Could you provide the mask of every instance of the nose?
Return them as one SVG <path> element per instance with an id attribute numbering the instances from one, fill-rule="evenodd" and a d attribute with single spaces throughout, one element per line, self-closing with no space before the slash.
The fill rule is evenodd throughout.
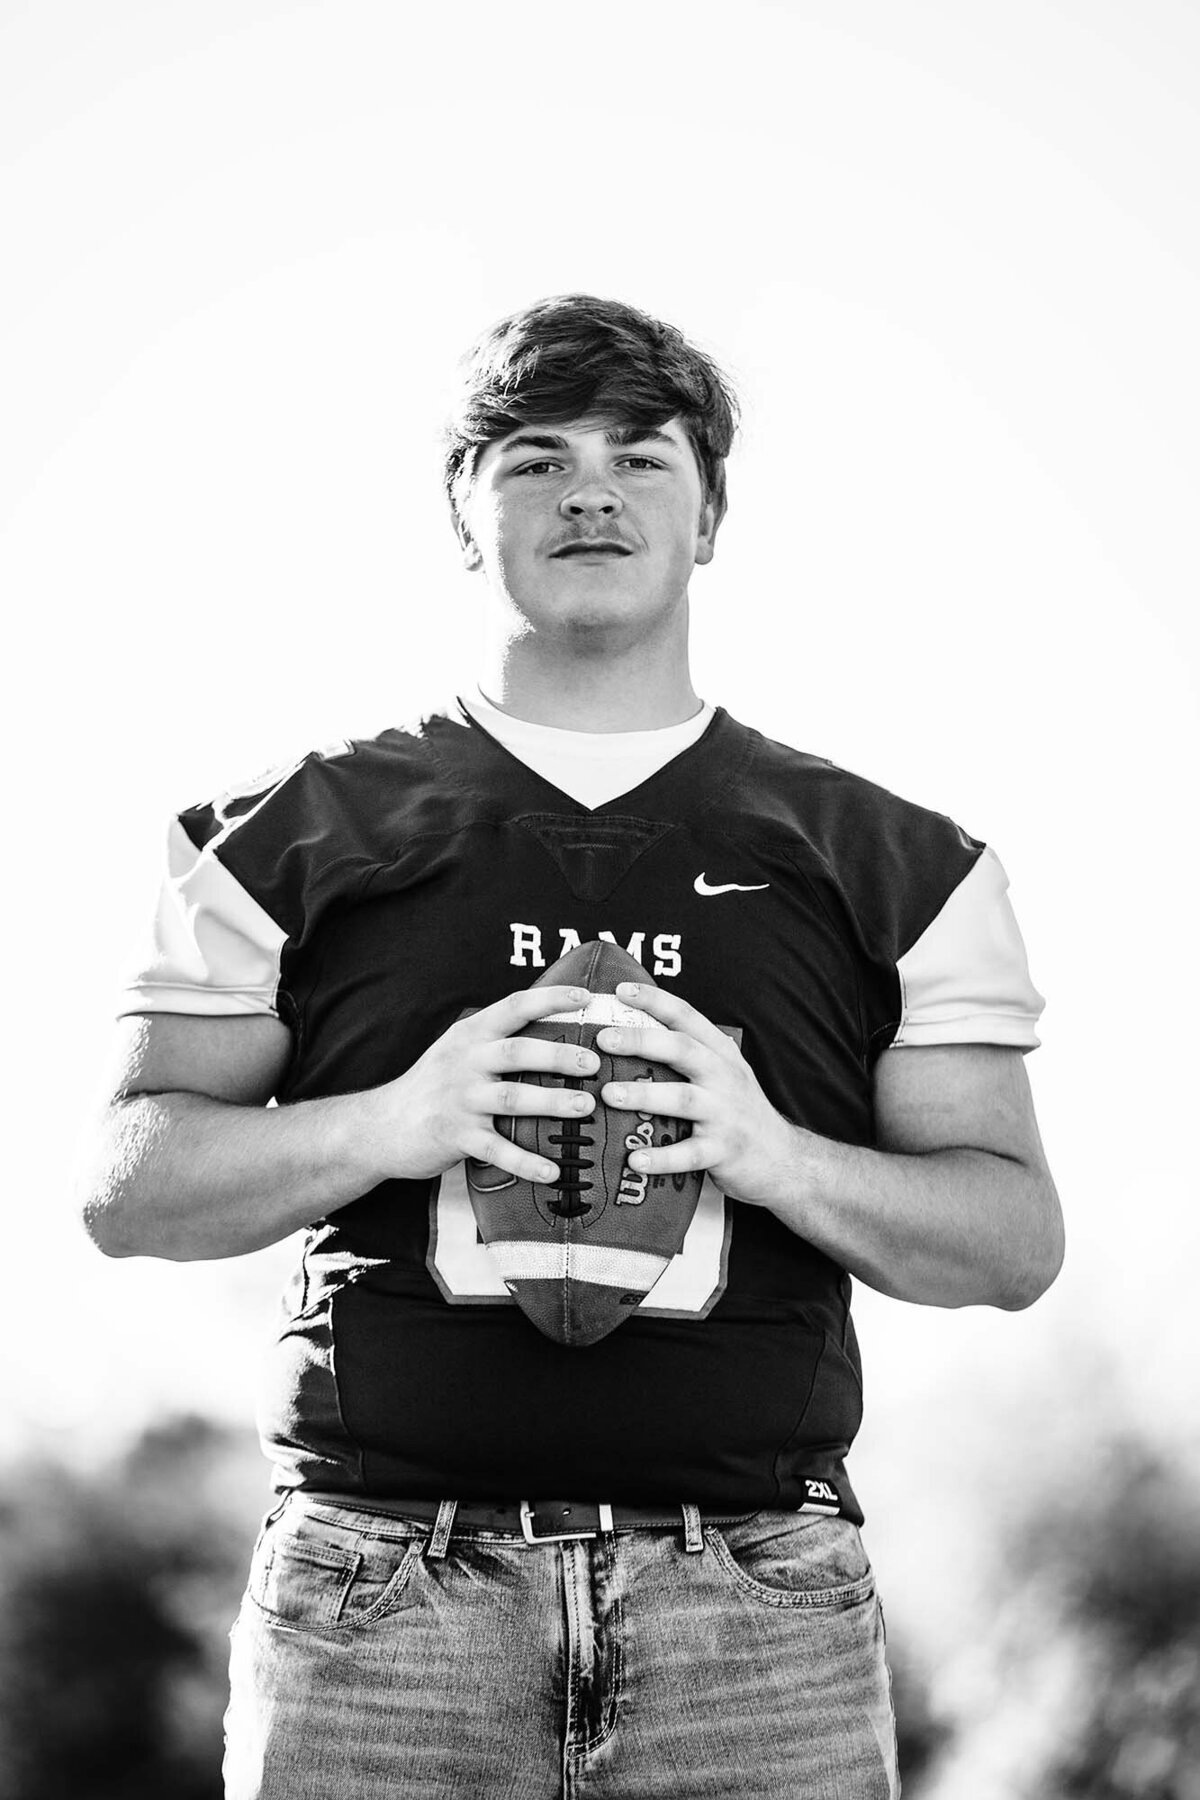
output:
<path id="1" fill-rule="evenodd" d="M 583 517 L 616 517 L 624 507 L 620 495 L 602 471 L 581 471 L 578 478 L 563 495 L 559 509 L 562 516 L 577 520 Z"/>

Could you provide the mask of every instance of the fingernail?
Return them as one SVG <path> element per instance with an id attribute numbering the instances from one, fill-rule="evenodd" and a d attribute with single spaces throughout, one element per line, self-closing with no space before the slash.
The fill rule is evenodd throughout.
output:
<path id="1" fill-rule="evenodd" d="M 586 988 L 573 988 L 570 989 L 570 996 L 573 1001 L 580 1005 L 585 1004 L 590 997 L 589 992 Z"/>
<path id="2" fill-rule="evenodd" d="M 538 1177 L 541 1181 L 549 1181 L 554 1178 L 556 1171 L 554 1165 L 546 1163 L 539 1166 Z"/>
<path id="3" fill-rule="evenodd" d="M 617 985 L 616 991 L 618 995 L 623 995 L 631 997 L 637 995 L 640 990 L 638 984 L 631 982 L 622 982 Z"/>
<path id="4" fill-rule="evenodd" d="M 610 1103 L 616 1106 L 621 1106 L 625 1104 L 627 1097 L 627 1090 L 622 1084 L 608 1086 L 607 1092 Z"/>
<path id="5" fill-rule="evenodd" d="M 632 1167 L 639 1170 L 644 1169 L 648 1166 L 648 1157 L 646 1153 L 642 1152 L 635 1152 L 630 1155 L 629 1162 Z"/>
<path id="6" fill-rule="evenodd" d="M 591 1072 L 599 1066 L 599 1059 L 593 1052 L 581 1049 L 577 1056 L 577 1062 L 580 1069 Z"/>

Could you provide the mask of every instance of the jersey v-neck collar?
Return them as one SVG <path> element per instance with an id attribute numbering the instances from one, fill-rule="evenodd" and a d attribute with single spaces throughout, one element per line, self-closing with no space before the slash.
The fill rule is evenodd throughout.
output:
<path id="1" fill-rule="evenodd" d="M 704 702 L 693 715 L 677 723 L 646 729 L 601 732 L 539 723 L 502 710 L 480 693 L 462 697 L 462 704 L 476 722 L 510 752 L 553 785 L 590 810 L 631 791 L 701 738 L 713 719 L 714 705 Z"/>
<path id="2" fill-rule="evenodd" d="M 703 735 L 632 788 L 595 807 L 588 807 L 521 760 L 473 717 L 461 700 L 456 699 L 453 716 L 441 714 L 425 720 L 425 737 L 440 762 L 460 785 L 469 786 L 479 797 L 507 814 L 533 809 L 581 818 L 623 816 L 670 819 L 709 807 L 751 754 L 751 736 L 718 705 Z"/>

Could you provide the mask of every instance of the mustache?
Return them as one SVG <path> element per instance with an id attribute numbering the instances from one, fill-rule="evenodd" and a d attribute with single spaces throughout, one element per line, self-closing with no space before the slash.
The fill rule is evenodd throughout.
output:
<path id="1" fill-rule="evenodd" d="M 634 547 L 617 533 L 575 532 L 553 544 L 547 554 L 551 557 L 566 555 L 579 551 L 611 550 L 623 554 L 632 554 Z"/>

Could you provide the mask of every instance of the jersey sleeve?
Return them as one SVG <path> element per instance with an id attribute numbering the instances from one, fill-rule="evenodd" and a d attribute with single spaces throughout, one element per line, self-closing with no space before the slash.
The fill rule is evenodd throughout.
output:
<path id="1" fill-rule="evenodd" d="M 278 1014 L 281 957 L 288 933 L 234 875 L 209 844 L 196 844 L 179 817 L 169 825 L 166 865 L 148 941 L 127 966 L 117 1015 L 168 1012 L 208 1015 Z"/>
<path id="2" fill-rule="evenodd" d="M 166 865 L 149 934 L 127 966 L 118 1014 L 169 1012 L 208 1015 L 270 1014 L 294 1028 L 287 962 L 325 907 L 344 893 L 349 871 L 360 867 L 365 855 L 355 831 L 353 806 L 347 803 L 347 771 L 355 768 L 354 745 L 341 740 L 179 813 L 168 829 Z"/>
<path id="3" fill-rule="evenodd" d="M 860 990 L 867 1057 L 872 1060 L 888 1048 L 977 1043 L 1032 1049 L 1040 1044 L 1036 1028 L 1045 1004 L 1030 977 L 1025 948 L 1008 895 L 1008 878 L 995 851 L 946 815 L 924 808 L 828 763 L 810 770 L 805 792 L 807 838 L 840 897 L 860 959 Z"/>
<path id="4" fill-rule="evenodd" d="M 903 1011 L 892 1043 L 894 1047 L 965 1043 L 988 1043 L 1030 1050 L 1040 1044 L 1036 1029 L 1045 1002 L 1031 981 L 1024 944 L 1008 895 L 1008 878 L 995 852 L 986 845 L 932 919 L 896 961 Z"/>

